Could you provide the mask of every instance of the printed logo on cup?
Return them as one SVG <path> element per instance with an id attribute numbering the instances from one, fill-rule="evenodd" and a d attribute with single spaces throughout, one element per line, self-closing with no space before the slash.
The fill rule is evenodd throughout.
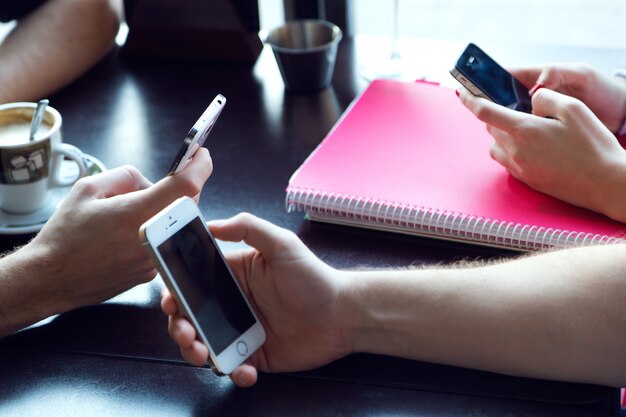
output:
<path id="1" fill-rule="evenodd" d="M 0 155 L 1 159 L 0 182 L 4 184 L 20 184 L 34 182 L 39 180 L 48 176 L 48 163 L 51 153 L 50 141 L 43 142 L 13 150 L 9 149 L 5 149 Z M 2 136 L 0 132 L 0 142 Z"/>
<path id="2" fill-rule="evenodd" d="M 74 146 L 62 142 L 61 128 L 62 120 L 60 113 L 48 105 L 44 114 L 42 123 L 32 139 L 30 135 L 30 127 L 36 103 L 11 103 L 0 105 L 0 209 L 12 213 L 29 213 L 39 210 L 47 204 L 50 190 L 59 187 L 68 187 L 87 174 L 87 168 L 81 151 Z M 60 168 L 65 157 L 76 163 L 79 174 L 74 178 L 60 178 Z"/>

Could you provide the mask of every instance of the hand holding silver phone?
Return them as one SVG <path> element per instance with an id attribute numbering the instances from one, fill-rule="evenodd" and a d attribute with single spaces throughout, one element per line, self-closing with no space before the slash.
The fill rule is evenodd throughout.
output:
<path id="1" fill-rule="evenodd" d="M 188 318 L 195 328 L 199 339 L 207 346 L 214 370 L 219 374 L 229 374 L 246 360 L 265 342 L 266 336 L 262 325 L 245 296 L 228 264 L 208 229 L 206 223 L 195 202 L 186 196 L 173 203 L 141 226 L 139 233 L 142 243 L 155 262 L 162 278 L 176 301 L 181 312 Z"/>

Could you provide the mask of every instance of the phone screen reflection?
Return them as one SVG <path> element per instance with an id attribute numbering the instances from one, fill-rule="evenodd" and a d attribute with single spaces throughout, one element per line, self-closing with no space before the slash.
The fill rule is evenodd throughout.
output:
<path id="1" fill-rule="evenodd" d="M 158 247 L 159 252 L 190 310 L 203 330 L 214 352 L 218 355 L 256 322 L 232 277 L 224 261 L 200 219 L 196 218 Z"/>

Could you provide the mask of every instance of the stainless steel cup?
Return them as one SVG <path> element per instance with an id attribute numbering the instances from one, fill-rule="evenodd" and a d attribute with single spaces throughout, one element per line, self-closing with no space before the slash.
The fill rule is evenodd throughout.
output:
<path id="1" fill-rule="evenodd" d="M 342 33 L 339 27 L 329 22 L 321 20 L 298 20 L 288 22 L 272 30 L 265 41 L 271 46 L 287 90 L 296 93 L 313 93 L 324 89 L 331 85 L 338 44 L 342 38 Z"/>

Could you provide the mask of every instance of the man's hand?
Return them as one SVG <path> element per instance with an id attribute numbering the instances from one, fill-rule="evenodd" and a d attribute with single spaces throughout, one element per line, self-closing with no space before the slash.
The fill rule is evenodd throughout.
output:
<path id="1" fill-rule="evenodd" d="M 136 285 L 151 280 L 157 274 L 154 265 L 139 241 L 138 232 L 140 225 L 176 199 L 183 196 L 197 196 L 211 173 L 212 164 L 208 151 L 202 148 L 187 167 L 177 175 L 167 177 L 152 185 L 136 168 L 128 166 L 110 170 L 98 175 L 84 178 L 78 181 L 68 196 L 42 230 L 31 242 L 19 251 L 32 253 L 33 259 L 39 259 L 38 271 L 40 282 L 33 283 L 33 290 L 46 295 L 46 303 L 53 305 L 56 312 L 103 301 Z"/>
<path id="2" fill-rule="evenodd" d="M 266 372 L 285 372 L 315 368 L 344 356 L 352 350 L 352 342 L 346 332 L 347 325 L 341 302 L 347 288 L 347 279 L 343 272 L 335 270 L 322 262 L 291 232 L 248 214 L 241 214 L 223 222 L 209 224 L 210 230 L 217 239 L 228 241 L 243 241 L 254 248 L 246 251 L 227 254 L 227 259 L 240 284 L 260 319 L 267 334 L 266 343 L 244 364 L 230 375 L 238 386 L 252 386 L 257 381 L 257 368 Z M 196 365 L 204 365 L 208 357 L 207 347 L 197 340 L 195 330 L 189 322 L 181 316 L 174 300 L 168 292 L 164 290 L 161 309 L 169 316 L 169 332 L 174 341 L 180 345 L 182 355 L 189 362 Z"/>

